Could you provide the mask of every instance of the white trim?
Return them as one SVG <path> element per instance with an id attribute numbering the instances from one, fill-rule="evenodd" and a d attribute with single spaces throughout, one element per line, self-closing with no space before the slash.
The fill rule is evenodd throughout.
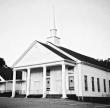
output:
<path id="1" fill-rule="evenodd" d="M 65 63 L 62 63 L 62 98 L 67 98 L 66 93 L 66 67 Z"/>
<path id="2" fill-rule="evenodd" d="M 76 64 L 71 62 L 71 63 L 65 60 L 61 60 L 63 61 L 58 61 L 46 63 L 40 64 L 30 65 L 24 66 L 16 67 L 13 69 L 20 70 L 21 70 L 29 68 L 31 69 L 32 68 L 43 67 L 45 64 L 48 68 L 48 66 L 60 65 L 65 62 L 66 66 L 67 65 L 75 66 Z"/>
<path id="3" fill-rule="evenodd" d="M 46 66 L 43 66 L 43 98 L 47 97 L 46 96 Z"/>
<path id="4" fill-rule="evenodd" d="M 72 59 L 78 62 L 81 61 L 76 58 L 67 53 L 60 49 L 56 46 L 50 42 L 48 41 L 47 40 L 48 44 L 49 45 L 54 48 L 58 51 Z"/>
<path id="5" fill-rule="evenodd" d="M 71 63 L 65 62 L 65 65 L 74 66 L 76 65 Z"/>
<path id="6" fill-rule="evenodd" d="M 30 68 L 43 67 L 44 65 L 48 66 L 59 65 L 63 64 L 61 63 L 65 61 L 63 60 L 59 61 L 51 62 L 46 63 L 38 64 L 23 66 L 13 68 L 18 70 Z"/>
<path id="7" fill-rule="evenodd" d="M 21 62 L 21 60 L 30 50 L 37 42 L 37 40 L 35 40 L 27 49 L 15 62 L 12 66 L 14 69 L 15 65 L 17 65 L 20 60 Z"/>
<path id="8" fill-rule="evenodd" d="M 30 96 L 29 95 L 30 89 L 30 68 L 28 68 L 27 71 L 27 80 L 26 93 L 26 97 Z"/>
<path id="9" fill-rule="evenodd" d="M 12 92 L 12 96 L 10 97 L 15 97 L 16 84 L 16 71 L 17 70 L 13 69 L 13 79 Z"/>

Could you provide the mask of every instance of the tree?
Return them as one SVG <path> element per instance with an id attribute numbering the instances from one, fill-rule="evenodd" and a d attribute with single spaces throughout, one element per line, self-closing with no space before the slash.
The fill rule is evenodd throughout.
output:
<path id="1" fill-rule="evenodd" d="M 6 64 L 4 59 L 2 58 L 0 58 L 0 76 L 1 76 L 6 80 L 12 80 L 13 73 L 12 68 L 8 67 Z"/>
<path id="2" fill-rule="evenodd" d="M 5 60 L 2 58 L 0 58 L 0 68 L 5 67 L 6 67 Z"/>
<path id="3" fill-rule="evenodd" d="M 107 69 L 110 69 L 110 58 L 104 60 L 102 59 L 98 60 L 100 66 L 101 66 Z"/>

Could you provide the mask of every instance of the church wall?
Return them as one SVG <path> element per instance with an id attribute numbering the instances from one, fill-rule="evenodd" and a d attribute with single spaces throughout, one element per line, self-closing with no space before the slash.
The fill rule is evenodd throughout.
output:
<path id="1" fill-rule="evenodd" d="M 50 91 L 47 91 L 47 94 L 62 94 L 62 76 L 61 78 L 62 75 L 62 71 L 61 66 L 54 66 L 56 67 L 51 67 L 50 70 Z M 48 79 L 48 76 L 47 77 Z"/>
<path id="2" fill-rule="evenodd" d="M 70 94 L 68 95 L 72 94 L 75 94 L 75 82 L 76 84 L 75 77 L 75 67 L 73 65 L 73 69 L 68 69 L 70 68 L 66 67 L 66 91 L 67 95 Z M 72 84 L 71 82 L 71 88 L 70 85 L 70 81 L 72 78 L 73 80 Z M 71 76 L 71 79 L 70 78 Z"/>
<path id="3" fill-rule="evenodd" d="M 87 96 L 94 97 L 103 97 L 110 96 L 109 86 L 110 74 L 110 73 L 93 67 L 87 65 L 81 64 L 81 71 L 82 81 L 81 79 L 82 83 L 82 96 L 86 96 L 89 97 Z M 85 91 L 85 83 L 84 78 L 85 74 L 87 77 L 87 83 L 88 89 L 89 90 Z M 97 77 L 98 79 L 99 77 L 100 82 L 99 80 L 100 86 L 100 91 L 98 91 Z M 92 83 L 92 78 L 91 77 L 95 78 L 94 79 L 94 91 L 91 89 L 93 88 Z M 105 86 L 106 90 L 105 92 L 104 90 L 104 80 L 105 78 L 105 82 L 106 88 Z"/>
<path id="4" fill-rule="evenodd" d="M 61 66 L 55 66 L 57 67 L 52 67 L 50 68 L 51 72 L 50 73 L 50 77 L 46 77 L 49 78 L 50 78 L 50 91 L 47 91 L 47 94 L 62 94 L 62 70 Z M 68 70 L 67 65 L 66 67 L 66 90 L 67 96 L 69 93 L 69 95 L 73 94 L 71 95 L 75 94 L 75 81 L 74 84 L 74 90 L 73 87 L 70 91 L 69 86 L 69 77 L 72 77 L 70 76 L 74 77 L 74 69 L 72 70 Z"/>
<path id="5" fill-rule="evenodd" d="M 26 94 L 26 82 L 22 82 L 21 85 L 20 94 Z"/>
<path id="6" fill-rule="evenodd" d="M 6 84 L 7 83 L 0 83 L 0 93 L 1 93 L 5 92 Z"/>
<path id="7" fill-rule="evenodd" d="M 80 63 L 76 65 L 75 64 L 74 71 L 74 80 L 75 92 L 76 96 L 82 96 L 82 75 L 81 68 L 81 64 Z"/>
<path id="8" fill-rule="evenodd" d="M 26 84 L 27 76 L 27 72 L 26 71 L 22 71 L 22 80 L 24 80 L 21 84 L 21 89 L 20 93 L 22 94 L 26 94 Z"/>
<path id="9" fill-rule="evenodd" d="M 103 97 L 110 96 L 109 87 L 110 73 L 104 71 L 87 65 L 78 63 L 80 64 L 75 65 L 73 69 L 68 69 L 68 66 L 66 66 L 66 91 L 67 95 L 72 95 L 76 94 L 76 96 L 89 97 Z M 52 95 L 57 94 L 62 94 L 62 69 L 61 65 L 57 66 L 53 66 L 47 67 L 47 70 L 50 69 L 50 74 L 48 77 L 46 74 L 46 79 L 49 79 L 50 81 L 49 90 L 46 89 L 46 93 L 48 96 L 48 94 Z M 43 92 L 43 68 L 35 68 L 31 69 L 30 87 L 30 95 L 33 94 L 37 95 L 38 94 L 42 94 Z M 16 83 L 16 90 L 18 90 L 22 92 L 21 94 L 25 94 L 26 92 L 26 82 L 21 82 L 23 83 Z M 74 78 L 74 89 L 70 89 L 69 86 L 69 77 L 70 77 L 73 76 Z M 85 82 L 84 78 L 85 74 L 87 77 L 87 83 L 88 89 L 86 92 L 85 87 Z M 97 82 L 97 78 L 101 79 L 100 80 L 100 93 L 98 90 Z M 94 77 L 94 86 L 95 90 L 93 92 L 92 89 L 92 84 L 91 77 Z M 106 82 L 106 93 L 104 90 L 104 78 Z M 22 74 L 24 75 L 23 78 L 25 80 L 27 80 L 26 76 L 27 76 L 25 72 Z M 47 84 L 47 82 L 45 83 Z M 45 86 L 47 87 L 47 85 Z"/>
<path id="10" fill-rule="evenodd" d="M 9 92 L 13 91 L 12 90 L 12 83 L 13 85 L 12 81 L 7 81 L 6 83 L 2 85 L 2 86 L 4 90 L 4 91 Z M 17 81 L 16 84 L 16 92 L 20 93 L 22 88 L 21 84 L 22 83 Z"/>
<path id="11" fill-rule="evenodd" d="M 42 94 L 43 90 L 42 92 L 43 86 L 43 70 L 40 68 L 33 68 L 35 69 L 31 69 L 31 73 L 30 84 L 30 94 L 37 94 L 35 95 L 39 94 Z"/>

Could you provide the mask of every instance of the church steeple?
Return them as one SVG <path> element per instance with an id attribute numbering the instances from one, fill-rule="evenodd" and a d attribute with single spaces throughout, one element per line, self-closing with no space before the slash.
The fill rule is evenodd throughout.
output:
<path id="1" fill-rule="evenodd" d="M 52 12 L 53 16 L 52 14 L 53 19 L 52 17 L 53 21 L 53 26 L 51 30 L 50 28 L 50 36 L 56 36 L 57 34 L 56 24 L 55 19 L 55 9 L 54 4 L 52 8 Z"/>
<path id="2" fill-rule="evenodd" d="M 60 45 L 60 39 L 61 38 L 57 37 L 57 32 L 55 18 L 55 11 L 54 4 L 52 8 L 52 12 L 53 16 L 52 14 L 53 18 L 52 17 L 53 21 L 53 26 L 51 30 L 50 28 L 50 37 L 47 37 L 47 41 L 48 41 L 56 45 Z"/>

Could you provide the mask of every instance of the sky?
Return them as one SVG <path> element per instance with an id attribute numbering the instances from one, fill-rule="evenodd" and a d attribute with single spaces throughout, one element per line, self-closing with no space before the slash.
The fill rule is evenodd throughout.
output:
<path id="1" fill-rule="evenodd" d="M 110 57 L 110 0 L 0 0 L 0 57 L 4 58 L 8 66 L 12 66 L 13 64 L 29 46 L 34 40 L 37 40 L 45 43 L 46 42 L 46 38 L 50 36 L 50 29 L 52 28 L 53 22 L 52 10 L 52 6 L 54 3 L 55 11 L 55 17 L 56 27 L 58 31 L 57 36 L 61 38 L 61 46 L 63 46 L 72 50 L 91 57 L 98 59 L 106 59 Z"/>

